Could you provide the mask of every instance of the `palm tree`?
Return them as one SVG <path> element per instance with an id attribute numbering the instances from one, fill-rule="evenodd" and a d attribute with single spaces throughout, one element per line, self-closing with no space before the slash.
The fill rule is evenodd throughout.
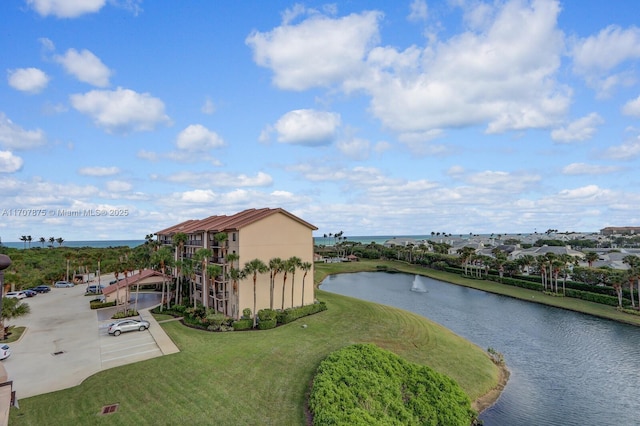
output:
<path id="1" fill-rule="evenodd" d="M 32 240 L 33 240 L 31 235 L 28 235 L 27 238 L 28 246 L 30 249 L 31 245 Z"/>
<path id="2" fill-rule="evenodd" d="M 208 282 L 206 277 L 207 271 L 207 267 L 208 260 L 212 255 L 212 250 L 204 248 L 199 248 L 194 254 L 194 260 L 197 264 L 201 274 L 202 284 L 202 293 L 203 305 L 206 309 L 208 306 Z M 194 284 L 194 302 L 195 300 L 195 282 Z"/>
<path id="3" fill-rule="evenodd" d="M 283 277 L 282 296 L 281 310 L 284 310 L 285 294 L 287 276 L 289 272 L 293 272 L 294 268 L 295 270 L 295 266 L 291 261 L 291 259 L 287 259 L 287 260 L 283 262 L 283 269 L 284 273 Z"/>
<path id="4" fill-rule="evenodd" d="M 232 265 L 226 274 L 226 279 L 232 281 L 232 287 L 234 292 L 234 296 L 237 300 L 237 293 L 238 289 L 237 288 L 239 281 L 245 278 L 244 271 L 236 268 Z M 235 311 L 233 314 L 235 315 Z"/>
<path id="5" fill-rule="evenodd" d="M 46 239 L 44 237 L 40 237 L 39 240 L 40 244 L 41 242 L 41 247 L 44 248 L 44 243 L 45 245 Z"/>
<path id="6" fill-rule="evenodd" d="M 291 286 L 291 306 L 293 309 L 294 305 L 294 299 L 295 279 L 295 275 L 296 269 L 300 266 L 302 262 L 300 258 L 295 256 L 289 258 L 287 262 L 290 263 L 290 272 L 292 273 Z"/>
<path id="7" fill-rule="evenodd" d="M 165 246 L 160 248 L 152 254 L 152 264 L 160 268 L 161 273 L 163 274 L 162 289 L 162 298 L 160 308 L 161 313 L 165 302 L 166 280 L 165 278 L 167 267 L 171 267 L 173 259 L 172 253 L 168 247 Z M 169 307 L 169 298 L 167 294 L 166 298 L 167 308 Z"/>
<path id="8" fill-rule="evenodd" d="M 591 251 L 587 251 L 585 254 L 585 259 L 588 263 L 589 268 L 592 268 L 595 261 L 599 260 L 599 255 L 595 252 Z"/>
<path id="9" fill-rule="evenodd" d="M 274 294 L 275 282 L 277 274 L 283 270 L 284 264 L 281 258 L 277 257 L 269 260 L 270 278 L 270 309 L 273 309 L 274 301 Z"/>
<path id="10" fill-rule="evenodd" d="M 52 248 L 55 241 L 55 238 L 53 237 L 49 237 L 48 242 L 49 240 L 50 246 Z"/>
<path id="11" fill-rule="evenodd" d="M 305 279 L 308 273 L 312 268 L 313 267 L 312 263 L 308 262 L 302 262 L 300 266 L 300 267 L 304 272 L 304 274 L 302 280 L 302 302 L 301 306 L 304 306 L 305 283 Z"/>
<path id="12" fill-rule="evenodd" d="M 188 239 L 188 234 L 181 232 L 177 232 L 179 233 L 174 234 L 172 238 L 173 245 L 175 248 L 175 256 L 174 260 L 176 263 L 177 271 L 176 275 L 177 275 L 176 287 L 175 304 L 179 304 L 179 295 L 180 291 L 178 290 L 182 276 L 181 271 L 179 267 L 183 265 L 177 261 L 179 260 L 182 261 L 184 256 L 184 247 Z"/>
<path id="13" fill-rule="evenodd" d="M 239 266 L 236 266 L 236 262 L 238 262 L 240 258 L 238 254 L 234 253 L 229 254 L 224 256 L 225 262 L 225 267 L 227 272 L 225 274 L 224 290 L 223 295 L 228 291 L 227 286 L 230 277 L 232 281 L 232 287 L 235 304 L 236 308 L 239 303 L 239 299 L 238 288 L 239 280 L 243 278 L 239 272 Z"/>
<path id="14" fill-rule="evenodd" d="M 23 241 L 23 248 L 26 249 L 26 245 L 27 237 L 24 235 L 23 234 L 20 238 L 21 241 Z"/>
<path id="15" fill-rule="evenodd" d="M 267 265 L 261 260 L 256 258 L 248 262 L 244 266 L 243 273 L 245 276 L 252 275 L 253 281 L 253 327 L 255 328 L 257 324 L 257 290 L 256 286 L 257 278 L 258 273 L 262 274 L 268 271 Z"/>
<path id="16" fill-rule="evenodd" d="M 217 293 L 217 290 L 215 284 L 216 277 L 222 274 L 223 270 L 221 266 L 216 264 L 208 264 L 206 267 L 206 275 L 212 284 L 212 288 L 214 289 L 214 293 Z M 223 309 L 226 316 L 227 313 L 228 303 L 228 295 L 223 291 L 223 297 L 224 305 Z M 214 310 L 217 310 L 217 306 L 214 306 Z M 207 295 L 208 298 L 208 292 Z"/>
<path id="17" fill-rule="evenodd" d="M 59 247 L 61 247 L 64 241 L 65 240 L 61 237 L 56 238 L 55 240 L 59 245 Z"/>
<path id="18" fill-rule="evenodd" d="M 636 307 L 634 299 L 634 290 L 633 292 L 634 285 L 638 280 L 640 276 L 639 267 L 640 269 L 640 258 L 634 255 L 627 255 L 622 259 L 625 264 L 629 265 L 628 275 L 629 281 L 630 297 L 632 304 L 633 309 Z M 640 287 L 639 290 L 639 295 L 638 293 L 639 301 L 639 307 L 640 305 Z"/>

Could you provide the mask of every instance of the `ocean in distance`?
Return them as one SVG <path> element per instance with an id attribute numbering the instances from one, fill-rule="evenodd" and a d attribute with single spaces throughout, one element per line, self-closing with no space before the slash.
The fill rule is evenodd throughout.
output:
<path id="1" fill-rule="evenodd" d="M 144 244 L 145 240 L 96 240 L 92 241 L 64 241 L 61 247 L 81 248 L 85 247 L 98 248 L 103 248 L 127 246 L 132 248 Z M 29 244 L 21 241 L 19 242 L 0 242 L 0 246 L 5 246 L 5 247 L 21 249 L 26 248 L 42 248 L 43 244 L 38 240 L 34 240 Z M 44 248 L 48 248 L 50 244 L 47 240 L 44 244 Z M 52 244 L 56 248 L 60 246 L 57 242 Z"/>

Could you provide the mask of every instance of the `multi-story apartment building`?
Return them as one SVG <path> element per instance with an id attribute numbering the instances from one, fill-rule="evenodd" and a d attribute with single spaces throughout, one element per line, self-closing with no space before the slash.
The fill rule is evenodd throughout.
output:
<path id="1" fill-rule="evenodd" d="M 214 277 L 207 276 L 207 268 L 199 265 L 195 269 L 195 299 L 205 306 L 237 319 L 245 308 L 254 309 L 253 274 L 239 279 L 234 278 L 234 271 L 242 270 L 247 262 L 258 259 L 268 266 L 271 260 L 277 258 L 284 260 L 296 257 L 303 263 L 311 264 L 303 283 L 304 270 L 296 268 L 294 273 L 288 272 L 286 282 L 282 271 L 276 276 L 272 294 L 270 272 L 257 274 L 256 285 L 256 310 L 272 307 L 277 309 L 310 304 L 314 302 L 313 267 L 314 246 L 312 233 L 317 228 L 282 208 L 247 209 L 230 216 L 218 215 L 199 220 L 188 220 L 155 233 L 161 245 L 171 245 L 175 251 L 176 260 L 188 258 L 193 259 L 201 248 L 211 250 L 211 256 L 205 260 L 205 265 L 219 265 L 219 273 Z M 185 241 L 182 245 L 174 243 L 179 233 Z"/>

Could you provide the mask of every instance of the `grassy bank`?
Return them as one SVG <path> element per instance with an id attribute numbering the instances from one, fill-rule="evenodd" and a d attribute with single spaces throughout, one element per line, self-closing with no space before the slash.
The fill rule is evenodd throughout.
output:
<path id="1" fill-rule="evenodd" d="M 496 282 L 466 278 L 460 275 L 444 272 L 396 261 L 367 260 L 356 262 L 337 264 L 323 264 L 316 268 L 316 282 L 320 282 L 329 274 L 364 271 L 376 271 L 378 266 L 382 266 L 402 272 L 421 275 L 447 282 L 506 296 L 583 313 L 633 325 L 640 326 L 640 316 L 619 311 L 614 307 L 573 298 L 546 295 L 541 292 L 502 284 Z"/>
<path id="2" fill-rule="evenodd" d="M 329 310 L 272 330 L 245 332 L 213 333 L 190 329 L 173 320 L 161 325 L 180 348 L 179 353 L 100 372 L 74 388 L 21 400 L 19 409 L 12 408 L 10 420 L 12 425 L 64 424 L 69 425 L 146 425 L 205 424 L 228 425 L 250 424 L 271 425 L 306 425 L 305 402 L 309 386 L 317 366 L 331 352 L 351 343 L 374 343 L 411 361 L 425 364 L 457 381 L 472 399 L 483 395 L 498 383 L 499 371 L 482 349 L 418 315 L 397 309 L 324 292 L 319 290 L 316 297 L 327 303 Z M 103 405 L 120 403 L 118 412 L 105 416 L 98 415 Z M 342 266 L 356 270 L 366 267 L 375 268 L 375 264 L 355 263 Z M 333 270 L 320 267 L 315 277 L 319 279 Z"/>

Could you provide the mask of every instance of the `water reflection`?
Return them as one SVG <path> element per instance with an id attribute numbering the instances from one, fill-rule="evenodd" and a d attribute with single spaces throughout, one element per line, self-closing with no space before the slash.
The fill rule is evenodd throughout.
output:
<path id="1" fill-rule="evenodd" d="M 637 396 L 640 379 L 640 328 L 559 309 L 522 301 L 449 284 L 424 277 L 419 278 L 427 292 L 422 293 L 411 291 L 415 281 L 414 274 L 364 273 L 344 274 L 328 277 L 319 287 L 327 291 L 394 306 L 420 314 L 448 328 L 483 348 L 493 347 L 503 353 L 511 374 L 510 381 L 498 402 L 480 416 L 485 425 L 635 425 L 640 400 Z"/>

